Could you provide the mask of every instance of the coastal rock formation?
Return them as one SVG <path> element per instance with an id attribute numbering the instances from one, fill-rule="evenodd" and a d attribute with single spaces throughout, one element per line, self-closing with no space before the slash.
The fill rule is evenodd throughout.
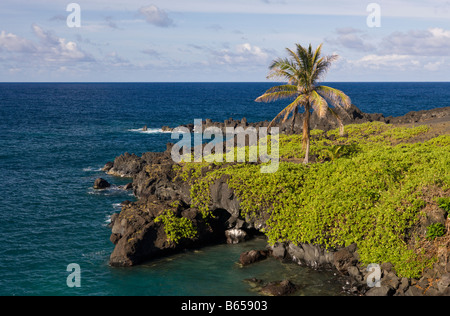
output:
<path id="1" fill-rule="evenodd" d="M 234 228 L 226 231 L 225 230 L 225 235 L 227 240 L 227 244 L 237 244 L 246 240 L 247 238 L 247 234 L 244 230 L 235 228 Z"/>
<path id="2" fill-rule="evenodd" d="M 114 162 L 107 172 L 109 174 L 114 176 L 125 177 L 133 177 L 133 175 L 139 172 L 143 168 L 145 161 L 141 158 L 133 154 L 126 153 L 114 159 Z M 103 168 L 105 169 L 108 167 L 106 166 Z"/>
<path id="3" fill-rule="evenodd" d="M 430 120 L 442 120 L 450 116 L 450 107 L 444 107 L 442 108 L 438 108 L 431 110 L 414 111 L 410 112 L 403 116 L 397 117 L 393 117 L 391 116 L 384 118 L 384 122 L 391 124 L 409 124 L 413 123 L 426 122 Z"/>
<path id="4" fill-rule="evenodd" d="M 174 253 L 186 249 L 222 242 L 224 238 L 222 225 L 224 221 L 220 212 L 215 213 L 215 218 L 207 222 L 197 210 L 193 209 L 186 209 L 185 205 L 180 204 L 178 208 L 174 211 L 175 216 L 179 218 L 189 218 L 197 232 L 196 238 L 183 238 L 177 243 L 172 242 L 168 237 L 163 223 L 155 219 L 173 206 L 168 202 L 159 200 L 153 196 L 149 196 L 145 201 L 141 201 L 124 205 L 121 212 L 112 216 L 110 225 L 112 229 L 112 233 L 110 238 L 111 242 L 115 244 L 114 250 L 110 257 L 110 266 L 125 267 L 136 265 L 150 259 L 159 257 Z"/>
<path id="5" fill-rule="evenodd" d="M 251 286 L 253 290 L 261 295 L 268 296 L 286 296 L 291 295 L 298 291 L 301 287 L 288 280 L 267 282 L 260 279 L 252 278 L 243 280 Z"/>
<path id="6" fill-rule="evenodd" d="M 113 168 L 114 162 L 107 162 L 101 170 L 107 173 L 109 171 Z"/>
<path id="7" fill-rule="evenodd" d="M 133 183 L 129 183 L 121 187 L 123 190 L 132 190 L 133 188 Z"/>
<path id="8" fill-rule="evenodd" d="M 391 263 L 385 263 L 380 266 L 381 272 L 380 287 L 370 287 L 368 281 L 370 274 L 366 266 L 360 264 L 357 246 L 354 244 L 348 247 L 337 250 L 327 251 L 318 246 L 305 244 L 297 245 L 279 243 L 273 246 L 269 246 L 272 256 L 278 259 L 294 261 L 301 265 L 305 265 L 318 269 L 327 269 L 332 268 L 339 272 L 345 283 L 345 291 L 351 293 L 359 295 L 376 296 L 446 296 L 450 295 L 450 263 L 445 265 L 437 264 L 432 268 L 427 269 L 420 279 L 410 279 L 398 277 Z"/>
<path id="9" fill-rule="evenodd" d="M 191 207 L 190 184 L 177 177 L 173 168 L 174 164 L 170 157 L 171 146 L 164 153 L 146 153 L 139 157 L 135 155 L 125 154 L 116 158 L 109 172 L 118 176 L 133 177 L 132 187 L 135 195 L 140 199 L 136 202 L 124 204 L 121 212 L 112 216 L 111 223 L 112 232 L 110 240 L 115 244 L 115 248 L 110 258 L 110 265 L 115 266 L 132 266 L 148 260 L 186 249 L 199 247 L 209 244 L 223 243 L 228 238 L 231 243 L 235 243 L 245 240 L 251 228 L 260 225 L 253 220 L 247 223 L 239 216 L 239 201 L 228 186 L 226 177 L 216 180 L 211 186 L 211 203 L 210 208 L 213 216 L 206 221 L 199 210 Z M 194 238 L 183 238 L 177 243 L 171 242 L 168 237 L 163 223 L 154 220 L 166 211 L 172 209 L 171 204 L 174 200 L 179 202 L 174 214 L 175 218 L 190 220 L 198 235 Z"/>
<path id="10" fill-rule="evenodd" d="M 344 248 L 334 253 L 334 265 L 338 271 L 342 273 L 343 274 L 347 274 L 352 272 L 349 272 L 350 267 L 354 266 L 357 262 L 357 258 L 355 258 L 354 254 L 354 250 L 348 248 Z M 356 245 L 353 245 L 353 248 L 356 249 Z"/>
<path id="11" fill-rule="evenodd" d="M 271 282 L 260 289 L 261 294 L 269 296 L 286 296 L 290 295 L 294 293 L 298 290 L 298 286 L 293 283 L 289 280 L 285 280 L 281 281 L 277 281 Z"/>
<path id="12" fill-rule="evenodd" d="M 93 188 L 98 190 L 105 189 L 111 186 L 109 182 L 102 178 L 97 178 L 94 183 Z"/>
<path id="13" fill-rule="evenodd" d="M 339 117 L 343 125 L 364 123 L 369 122 L 378 121 L 390 124 L 408 124 L 422 122 L 439 119 L 447 119 L 450 115 L 450 107 L 437 108 L 431 110 L 417 111 L 413 111 L 399 117 L 386 117 L 382 114 L 378 113 L 364 113 L 356 106 L 352 104 L 349 109 L 342 109 L 336 108 L 335 111 Z M 227 127 L 234 128 L 241 127 L 245 128 L 250 127 L 259 128 L 268 126 L 270 122 L 266 120 L 267 121 L 252 123 L 245 118 L 238 120 L 230 118 L 222 122 L 214 122 L 209 119 L 202 121 L 202 131 L 211 127 L 215 127 L 220 128 L 224 134 Z M 340 127 L 340 121 L 333 115 L 328 113 L 326 117 L 320 118 L 314 111 L 311 116 L 310 129 L 319 129 L 325 131 L 335 129 Z M 279 127 L 282 134 L 301 134 L 303 126 L 303 114 L 300 114 L 295 117 L 291 117 L 284 123 L 274 125 Z M 188 129 L 190 132 L 194 132 L 194 124 L 187 124 L 180 126 Z M 173 131 L 168 126 L 164 126 L 164 131 Z"/>
<path id="14" fill-rule="evenodd" d="M 362 112 L 359 108 L 352 104 L 349 109 L 344 109 L 336 108 L 335 111 L 344 125 L 352 124 L 356 124 L 377 121 L 384 121 L 384 116 L 381 114 L 371 114 Z M 319 129 L 324 131 L 328 131 L 334 129 L 339 128 L 340 124 L 338 119 L 329 113 L 323 118 L 319 117 L 315 111 L 311 114 L 310 129 Z M 302 114 L 295 117 L 295 119 L 291 117 L 289 120 L 280 126 L 281 132 L 288 134 L 301 134 L 303 127 L 303 121 L 304 115 Z"/>
<path id="15" fill-rule="evenodd" d="M 386 120 L 382 114 L 371 114 L 362 112 L 361 110 L 354 105 L 352 105 L 348 110 L 338 109 L 335 111 L 344 125 L 377 121 L 384 121 Z M 244 129 L 250 127 L 259 128 L 268 126 L 270 122 L 266 120 L 261 122 L 249 123 L 245 117 L 240 120 L 236 120 L 231 117 L 223 122 L 214 122 L 209 119 L 202 121 L 202 133 L 205 129 L 213 127 L 218 128 L 224 133 L 226 132 L 226 128 L 234 128 L 243 127 Z M 340 127 L 338 119 L 330 114 L 323 118 L 320 118 L 315 112 L 311 116 L 311 129 L 320 129 L 326 131 Z M 291 117 L 284 123 L 274 125 L 279 127 L 281 133 L 288 134 L 298 134 L 302 132 L 303 124 L 303 113 L 295 117 Z M 190 132 L 194 132 L 195 127 L 194 124 L 186 124 L 179 127 L 187 128 Z M 164 126 L 163 131 L 171 131 L 170 127 Z"/>
<path id="16" fill-rule="evenodd" d="M 163 251 L 169 252 L 172 246 L 165 240 L 163 227 L 154 223 L 154 220 L 158 214 L 163 212 L 164 206 L 158 202 L 153 207 L 143 211 L 143 209 L 132 203 L 122 207 L 121 213 L 111 217 L 111 221 L 112 233 L 110 238 L 111 242 L 115 244 L 114 250 L 110 257 L 110 264 L 113 266 L 131 266 L 142 261 L 146 257 L 155 253 L 162 254 Z"/>
<path id="17" fill-rule="evenodd" d="M 250 250 L 252 251 L 245 252 L 240 255 L 239 263 L 244 266 L 249 265 L 262 260 L 266 259 L 270 254 L 270 250 Z"/>

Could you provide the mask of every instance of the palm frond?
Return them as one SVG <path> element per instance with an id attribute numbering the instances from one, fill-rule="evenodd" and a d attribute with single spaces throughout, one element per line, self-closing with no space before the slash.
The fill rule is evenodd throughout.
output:
<path id="1" fill-rule="evenodd" d="M 315 51 L 312 57 L 312 64 L 315 65 L 317 64 L 320 57 L 323 44 L 320 44 Z"/>
<path id="2" fill-rule="evenodd" d="M 265 93 L 282 92 L 282 91 L 287 92 L 298 92 L 298 87 L 294 85 L 286 84 L 288 85 L 283 85 L 275 86 L 267 90 Z"/>
<path id="3" fill-rule="evenodd" d="M 328 112 L 329 112 L 337 119 L 339 127 L 340 135 L 340 136 L 344 136 L 344 126 L 342 118 L 332 109 L 328 107 Z"/>
<path id="4" fill-rule="evenodd" d="M 299 57 L 299 55 L 292 50 L 288 48 L 286 48 L 286 50 L 291 57 L 291 58 L 295 63 L 297 67 L 297 68 L 302 65 L 302 63 Z"/>
<path id="5" fill-rule="evenodd" d="M 259 97 L 254 101 L 258 102 L 271 102 L 283 99 L 287 99 L 296 97 L 299 93 L 296 91 L 280 91 L 276 92 L 266 93 Z"/>
<path id="6" fill-rule="evenodd" d="M 276 78 L 280 79 L 284 79 L 291 83 L 293 78 L 295 78 L 298 74 L 298 70 L 296 66 L 292 61 L 287 58 L 283 59 L 280 58 L 273 61 L 269 68 L 270 72 L 268 76 L 266 77 L 269 79 Z"/>
<path id="7" fill-rule="evenodd" d="M 346 108 L 346 109 L 350 108 L 351 104 L 351 99 L 343 92 L 337 89 L 325 86 L 320 86 L 315 88 L 315 90 L 331 104 L 336 107 Z"/>
<path id="8" fill-rule="evenodd" d="M 333 62 L 338 59 L 338 55 L 332 55 L 330 56 L 326 56 L 316 60 L 316 61 L 312 76 L 314 81 L 320 81 L 326 74 L 331 66 L 332 62 Z"/>
<path id="9" fill-rule="evenodd" d="M 299 58 L 301 61 L 301 65 L 304 70 L 308 70 L 310 63 L 310 55 L 311 55 L 307 49 L 299 44 L 296 44 L 297 50 L 297 54 Z M 311 44 L 309 47 L 311 51 Z"/>
<path id="10" fill-rule="evenodd" d="M 291 113 L 295 111 L 295 109 L 299 107 L 300 106 L 304 106 L 308 99 L 307 95 L 303 94 L 301 94 L 296 98 L 294 102 L 293 102 L 280 112 L 270 123 L 268 127 L 272 127 L 275 123 L 277 121 L 282 117 L 283 117 L 282 123 L 286 122 L 287 119 Z"/>
<path id="11" fill-rule="evenodd" d="M 319 117 L 323 118 L 325 117 L 327 113 L 328 105 L 327 101 L 322 97 L 315 91 L 312 91 L 310 97 L 310 101 L 312 106 L 314 110 L 318 115 Z"/>

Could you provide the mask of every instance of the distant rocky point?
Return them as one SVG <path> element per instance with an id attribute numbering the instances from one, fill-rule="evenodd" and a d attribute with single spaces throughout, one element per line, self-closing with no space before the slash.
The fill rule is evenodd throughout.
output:
<path id="1" fill-rule="evenodd" d="M 363 113 L 356 105 L 352 105 L 349 109 L 345 110 L 341 109 L 335 109 L 341 120 L 344 125 L 355 124 L 377 121 L 383 122 L 389 124 L 408 124 L 422 122 L 429 120 L 450 117 L 450 107 L 438 108 L 430 110 L 416 111 L 410 112 L 403 116 L 396 117 L 390 116 L 386 117 L 382 114 L 376 113 Z M 215 122 L 210 119 L 203 120 L 202 123 L 203 132 L 206 128 L 215 127 L 220 128 L 224 134 L 227 127 L 231 128 L 244 127 L 242 128 L 252 127 L 256 128 L 267 127 L 270 122 L 266 120 L 261 122 L 252 123 L 248 122 L 246 118 L 238 119 L 229 118 L 223 122 Z M 310 128 L 326 131 L 332 130 L 339 127 L 338 120 L 330 114 L 324 118 L 320 118 L 314 111 L 311 116 Z M 282 124 L 275 124 L 279 127 L 282 134 L 301 134 L 303 127 L 303 113 L 294 118 L 292 117 Z M 187 128 L 190 132 L 194 132 L 194 124 L 190 123 L 179 127 Z M 161 131 L 168 132 L 175 130 L 167 126 L 163 126 Z"/>

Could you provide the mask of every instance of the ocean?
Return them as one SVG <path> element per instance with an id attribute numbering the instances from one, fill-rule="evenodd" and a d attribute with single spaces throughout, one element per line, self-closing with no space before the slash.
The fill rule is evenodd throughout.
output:
<path id="1" fill-rule="evenodd" d="M 161 127 L 193 123 L 195 119 L 212 119 L 220 122 L 229 118 L 240 119 L 244 117 L 250 122 L 272 119 L 287 103 L 255 103 L 255 99 L 274 83 L 0 83 L 0 164 L 2 179 L 0 207 L 0 296 L 21 295 L 94 295 L 99 296 L 152 295 L 194 295 L 258 295 L 246 279 L 259 278 L 269 281 L 289 278 L 302 286 L 301 295 L 342 295 L 341 287 L 332 272 L 319 273 L 311 269 L 270 259 L 246 268 L 237 266 L 240 253 L 247 250 L 264 247 L 264 240 L 258 239 L 237 245 L 221 245 L 183 253 L 130 268 L 113 268 L 108 265 L 108 258 L 113 249 L 108 226 L 110 215 L 120 211 L 120 202 L 135 199 L 130 193 L 119 189 L 127 180 L 107 176 L 100 170 L 105 163 L 126 152 L 140 154 L 149 151 L 163 151 L 170 140 L 171 133 L 162 133 Z M 450 106 L 450 83 L 328 83 L 333 87 L 343 90 L 362 111 L 397 116 L 405 114 L 410 111 Z M 72 262 L 80 266 L 80 287 L 69 287 L 67 281 L 71 272 L 66 269 Z M 103 177 L 114 184 L 112 188 L 97 192 L 91 188 L 97 177 Z M 149 127 L 147 132 L 142 131 L 143 126 Z"/>

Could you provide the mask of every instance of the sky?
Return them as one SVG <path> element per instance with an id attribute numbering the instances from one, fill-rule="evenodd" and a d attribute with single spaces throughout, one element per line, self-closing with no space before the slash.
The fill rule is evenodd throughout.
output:
<path id="1" fill-rule="evenodd" d="M 450 81 L 450 1 L 444 0 L 318 0 L 314 1 L 294 0 L 109 0 L 0 0 L 0 82 L 266 82 L 270 63 L 276 58 L 287 57 L 286 48 L 294 48 L 296 44 L 317 46 L 323 44 L 323 55 L 339 54 L 339 59 L 333 64 L 324 80 L 330 82 L 419 81 Z M 70 7 L 71 2 L 77 5 L 75 9 Z"/>

